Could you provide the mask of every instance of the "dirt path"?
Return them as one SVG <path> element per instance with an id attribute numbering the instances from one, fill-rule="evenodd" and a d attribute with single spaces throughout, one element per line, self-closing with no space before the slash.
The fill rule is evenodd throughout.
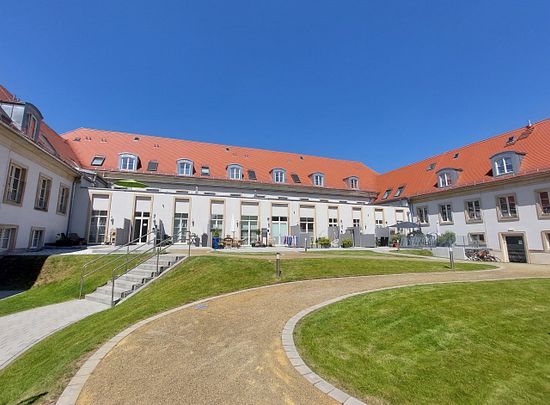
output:
<path id="1" fill-rule="evenodd" d="M 175 403 L 204 404 L 331 404 L 333 400 L 312 386 L 294 369 L 285 356 L 281 342 L 281 332 L 287 320 L 303 309 L 326 300 L 349 293 L 387 287 L 439 282 L 474 281 L 515 278 L 550 277 L 550 266 L 507 265 L 505 269 L 484 271 L 408 274 L 307 281 L 254 290 L 212 300 L 205 304 L 178 311 L 146 324 L 126 337 L 106 355 L 86 382 L 78 400 L 78 404 L 170 404 Z"/>

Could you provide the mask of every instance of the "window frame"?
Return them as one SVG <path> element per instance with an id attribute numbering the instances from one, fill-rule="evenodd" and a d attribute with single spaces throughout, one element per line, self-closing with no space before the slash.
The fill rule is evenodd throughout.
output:
<path id="1" fill-rule="evenodd" d="M 318 172 L 311 174 L 312 180 L 312 184 L 317 187 L 324 187 L 325 183 L 325 177 L 324 173 Z"/>
<path id="2" fill-rule="evenodd" d="M 416 213 L 418 221 L 418 223 L 422 226 L 428 226 L 429 224 L 429 218 L 428 207 L 429 206 L 426 205 L 422 206 L 416 207 Z M 423 221 L 422 222 L 421 217 L 419 214 L 420 210 L 424 212 L 423 216 L 425 216 L 425 221 Z"/>
<path id="3" fill-rule="evenodd" d="M 138 165 L 138 161 L 139 159 L 137 155 L 130 153 L 124 152 L 126 153 L 120 153 L 119 156 L 119 170 L 129 172 L 133 172 L 137 171 Z M 130 168 L 123 168 L 123 160 L 126 158 L 132 158 L 134 162 L 133 168 L 129 169 Z"/>
<path id="4" fill-rule="evenodd" d="M 70 195 L 70 187 L 62 183 L 59 186 L 58 193 L 58 197 L 56 207 L 56 213 L 60 215 L 66 215 L 68 211 Z M 62 194 L 63 190 L 66 190 L 67 192 L 65 203 L 64 207 L 60 207 L 62 200 L 63 195 Z M 62 208 L 64 209 L 59 209 Z"/>
<path id="5" fill-rule="evenodd" d="M 550 189 L 542 189 L 538 190 L 535 190 L 535 196 L 538 219 L 550 219 Z M 548 206 L 544 206 L 543 203 L 541 196 L 544 192 L 545 194 L 546 192 L 548 201 Z M 548 213 L 544 212 L 545 208 L 548 208 Z"/>
<path id="6" fill-rule="evenodd" d="M 24 199 L 27 181 L 28 173 L 28 167 L 11 160 L 8 169 L 4 191 L 3 202 L 11 205 L 22 206 Z M 13 200 L 7 197 L 11 194 L 12 184 L 12 169 L 17 169 L 21 170 L 22 175 L 18 180 L 18 186 L 22 188 L 20 192 L 16 192 L 16 197 L 19 193 L 19 198 Z"/>
<path id="7" fill-rule="evenodd" d="M 403 186 L 399 186 L 396 190 L 395 195 L 394 193 L 394 198 L 400 197 L 402 194 L 405 188 L 404 184 Z"/>
<path id="8" fill-rule="evenodd" d="M 446 188 L 452 186 L 453 184 L 451 172 L 447 171 L 443 171 L 443 172 L 438 173 L 438 187 L 441 188 Z"/>
<path id="9" fill-rule="evenodd" d="M 18 226 L 16 225 L 4 224 L 0 224 L 0 252 L 9 252 L 9 251 L 14 249 L 15 247 L 16 242 L 17 238 Z M 9 236 L 7 240 L 7 247 L 5 248 L 2 247 L 1 243 L 3 239 L 2 237 L 5 230 L 9 230 L 10 231 Z"/>
<path id="10" fill-rule="evenodd" d="M 97 167 L 102 167 L 106 159 L 106 157 L 101 155 L 94 155 L 90 163 L 90 166 Z M 93 163 L 98 159 L 102 160 L 101 161 L 100 163 Z"/>
<path id="11" fill-rule="evenodd" d="M 41 211 L 47 212 L 49 209 L 49 205 L 51 194 L 51 190 L 53 185 L 53 181 L 51 177 L 47 176 L 40 172 L 38 179 L 37 187 L 36 191 L 34 209 Z M 47 186 L 43 200 L 44 200 L 44 206 L 39 205 L 41 198 L 42 189 L 42 185 L 45 180 Z"/>
<path id="12" fill-rule="evenodd" d="M 274 183 L 282 184 L 286 183 L 286 170 L 281 168 L 277 168 L 272 170 L 272 178 Z M 279 176 L 279 180 L 278 178 Z"/>
<path id="13" fill-rule="evenodd" d="M 194 170 L 194 164 L 192 160 L 188 159 L 178 159 L 176 162 L 177 175 L 180 176 L 189 177 L 193 176 Z"/>
<path id="14" fill-rule="evenodd" d="M 550 230 L 543 230 L 541 233 L 544 251 L 546 252 L 550 252 Z"/>
<path id="15" fill-rule="evenodd" d="M 348 187 L 353 190 L 359 190 L 359 178 L 356 176 L 350 176 L 348 179 Z"/>
<path id="16" fill-rule="evenodd" d="M 501 176 L 505 175 L 512 174 L 516 171 L 515 170 L 512 157 L 508 155 L 502 155 L 504 156 L 495 157 L 493 161 L 495 173 L 495 176 Z M 503 162 L 503 166 L 504 171 L 502 172 L 499 171 L 499 162 Z M 509 166 L 507 163 L 507 161 L 509 161 Z M 508 165 L 510 168 L 511 169 L 508 169 Z"/>
<path id="17" fill-rule="evenodd" d="M 29 237 L 28 250 L 39 250 L 43 248 L 44 247 L 45 233 L 45 228 L 41 227 L 31 227 L 30 233 Z M 41 232 L 41 236 L 38 242 L 38 245 L 36 246 L 33 245 L 35 232 Z"/>
<path id="18" fill-rule="evenodd" d="M 464 201 L 464 207 L 465 219 L 466 223 L 470 224 L 473 223 L 482 223 L 483 221 L 483 215 L 481 201 L 480 199 L 470 199 Z M 469 208 L 468 204 L 477 202 L 479 206 L 479 218 L 471 218 L 469 214 Z M 475 204 L 473 208 L 475 213 Z"/>
<path id="19" fill-rule="evenodd" d="M 452 203 L 448 202 L 448 203 L 439 204 L 439 214 L 440 224 L 445 225 L 449 225 L 454 223 L 453 216 L 453 214 Z M 447 219 L 445 221 L 443 218 L 443 212 L 442 208 L 445 208 Z"/>
<path id="20" fill-rule="evenodd" d="M 384 200 L 385 200 L 390 196 L 392 191 L 393 191 L 393 188 L 388 188 L 390 189 L 386 189 L 381 199 Z"/>
<path id="21" fill-rule="evenodd" d="M 468 233 L 468 241 L 471 246 L 480 247 L 485 247 L 487 246 L 487 242 L 485 232 L 470 232 L 472 233 Z M 479 235 L 483 236 L 483 243 L 478 243 L 476 246 L 473 242 L 473 240 L 472 236 L 475 235 Z"/>
<path id="22" fill-rule="evenodd" d="M 227 176 L 229 180 L 237 180 L 242 181 L 243 179 L 243 169 L 241 165 L 237 164 L 231 164 L 227 166 Z M 238 178 L 236 178 L 232 177 L 232 172 L 238 170 L 239 175 Z"/>
<path id="23" fill-rule="evenodd" d="M 515 192 L 510 194 L 504 194 L 495 196 L 496 202 L 497 218 L 499 222 L 505 222 L 518 221 L 519 219 L 518 201 Z M 511 211 L 510 201 L 509 199 L 511 196 L 514 200 L 514 205 L 515 215 L 503 215 L 501 204 L 501 198 L 506 198 L 507 211 Z"/>

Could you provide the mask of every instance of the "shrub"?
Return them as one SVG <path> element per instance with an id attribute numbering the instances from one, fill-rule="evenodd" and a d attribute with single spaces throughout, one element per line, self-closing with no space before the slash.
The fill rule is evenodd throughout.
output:
<path id="1" fill-rule="evenodd" d="M 347 239 L 342 242 L 342 247 L 345 248 L 349 248 L 353 246 L 353 244 L 352 240 L 348 239 Z"/>
<path id="2" fill-rule="evenodd" d="M 325 237 L 321 237 L 317 239 L 317 243 L 322 247 L 324 248 L 329 247 L 331 246 L 331 242 L 329 238 Z"/>
<path id="3" fill-rule="evenodd" d="M 438 237 L 437 240 L 437 245 L 440 246 L 451 246 L 455 243 L 456 239 L 456 236 L 454 232 L 448 231 Z"/>

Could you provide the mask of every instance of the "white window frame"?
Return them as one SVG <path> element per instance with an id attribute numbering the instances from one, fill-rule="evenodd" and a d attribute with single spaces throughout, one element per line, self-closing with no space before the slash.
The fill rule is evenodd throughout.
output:
<path id="1" fill-rule="evenodd" d="M 51 193 L 52 183 L 52 179 L 40 173 L 38 180 L 36 195 L 35 200 L 35 204 L 34 208 L 37 210 L 48 211 L 50 197 Z"/>
<path id="2" fill-rule="evenodd" d="M 416 208 L 416 212 L 418 221 L 421 225 L 429 225 L 428 207 L 426 206 L 421 206 Z M 418 214 L 422 211 L 422 215 Z"/>
<path id="3" fill-rule="evenodd" d="M 519 220 L 518 204 L 516 194 L 508 194 L 506 195 L 500 195 L 496 197 L 496 201 L 498 217 L 498 221 L 514 221 Z M 503 211 L 503 207 L 501 199 L 505 199 L 505 211 Z M 513 202 L 510 201 L 510 198 L 512 198 Z"/>
<path id="4" fill-rule="evenodd" d="M 312 181 L 314 186 L 319 187 L 324 187 L 324 174 L 322 173 L 314 173 L 312 176 Z"/>
<path id="5" fill-rule="evenodd" d="M 273 169 L 272 173 L 273 175 L 273 182 L 278 183 L 286 183 L 286 171 L 283 169 Z"/>
<path id="6" fill-rule="evenodd" d="M 178 176 L 192 176 L 193 174 L 193 169 L 194 165 L 192 160 L 186 159 L 179 159 L 177 162 L 177 172 Z"/>
<path id="7" fill-rule="evenodd" d="M 390 195 L 393 189 L 391 188 L 389 189 L 387 189 L 384 193 L 382 197 L 383 200 L 387 199 Z"/>
<path id="8" fill-rule="evenodd" d="M 438 184 L 440 188 L 443 188 L 448 187 L 452 185 L 452 177 L 450 172 L 446 171 L 445 171 L 438 174 Z"/>
<path id="9" fill-rule="evenodd" d="M 237 164 L 232 164 L 228 166 L 227 171 L 227 175 L 230 180 L 242 180 L 243 176 L 243 171 L 241 166 Z"/>
<path id="10" fill-rule="evenodd" d="M 138 156 L 130 153 L 121 153 L 119 157 L 119 169 L 122 171 L 135 171 L 137 170 L 138 162 Z M 130 168 L 130 161 L 134 161 L 133 162 Z"/>
<path id="11" fill-rule="evenodd" d="M 359 181 L 358 177 L 350 177 L 348 180 L 348 185 L 350 189 L 354 189 L 355 190 L 359 189 Z"/>
<path id="12" fill-rule="evenodd" d="M 453 222 L 452 204 L 450 203 L 439 204 L 439 209 L 440 223 L 443 224 L 452 224 Z M 446 219 L 443 219 L 445 215 Z"/>
<path id="13" fill-rule="evenodd" d="M 34 250 L 38 250 L 42 248 L 44 245 L 45 232 L 45 228 L 36 227 L 32 227 L 31 229 L 28 247 L 28 249 Z M 37 240 L 35 237 L 38 232 L 39 236 Z"/>
<path id="14" fill-rule="evenodd" d="M 535 190 L 536 196 L 536 202 L 539 219 L 550 219 L 550 205 L 544 205 L 543 201 L 542 194 L 546 194 L 546 199 L 550 203 L 550 194 L 550 190 L 537 190 L 536 192 Z"/>
<path id="15" fill-rule="evenodd" d="M 15 162 L 11 161 L 9 166 L 4 195 L 3 201 L 6 203 L 20 206 L 23 202 L 24 195 L 28 171 L 27 168 Z M 17 179 L 15 176 L 15 171 L 20 169 L 20 175 Z"/>
<path id="16" fill-rule="evenodd" d="M 90 165 L 95 167 L 99 167 L 103 165 L 106 158 L 104 157 L 106 156 L 95 155 L 92 159 L 90 163 Z"/>
<path id="17" fill-rule="evenodd" d="M 396 191 L 394 195 L 394 197 L 399 197 L 403 192 L 405 188 L 405 186 L 399 186 Z"/>
<path id="18" fill-rule="evenodd" d="M 482 211 L 481 204 L 481 200 L 477 199 L 473 199 L 475 200 L 469 200 L 465 201 L 465 214 L 466 222 L 469 223 L 478 223 L 483 221 Z M 470 217 L 470 211 L 469 206 L 470 202 L 473 206 L 474 217 Z M 475 216 L 475 212 L 479 212 L 479 216 Z M 478 206 L 476 211 L 476 209 L 475 202 Z"/>
<path id="19" fill-rule="evenodd" d="M 494 164 L 495 172 L 497 176 L 509 174 L 514 172 L 513 160 L 511 156 L 502 156 L 494 159 Z"/>

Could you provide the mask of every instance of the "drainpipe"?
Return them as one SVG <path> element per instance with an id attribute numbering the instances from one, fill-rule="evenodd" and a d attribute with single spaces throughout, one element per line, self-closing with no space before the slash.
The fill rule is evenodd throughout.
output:
<path id="1" fill-rule="evenodd" d="M 75 194 L 76 184 L 80 179 L 75 178 L 73 181 L 71 191 L 71 196 L 70 200 L 68 216 L 68 220 L 66 230 L 66 232 L 67 238 L 69 233 L 71 220 L 72 218 L 73 206 L 74 198 Z"/>

